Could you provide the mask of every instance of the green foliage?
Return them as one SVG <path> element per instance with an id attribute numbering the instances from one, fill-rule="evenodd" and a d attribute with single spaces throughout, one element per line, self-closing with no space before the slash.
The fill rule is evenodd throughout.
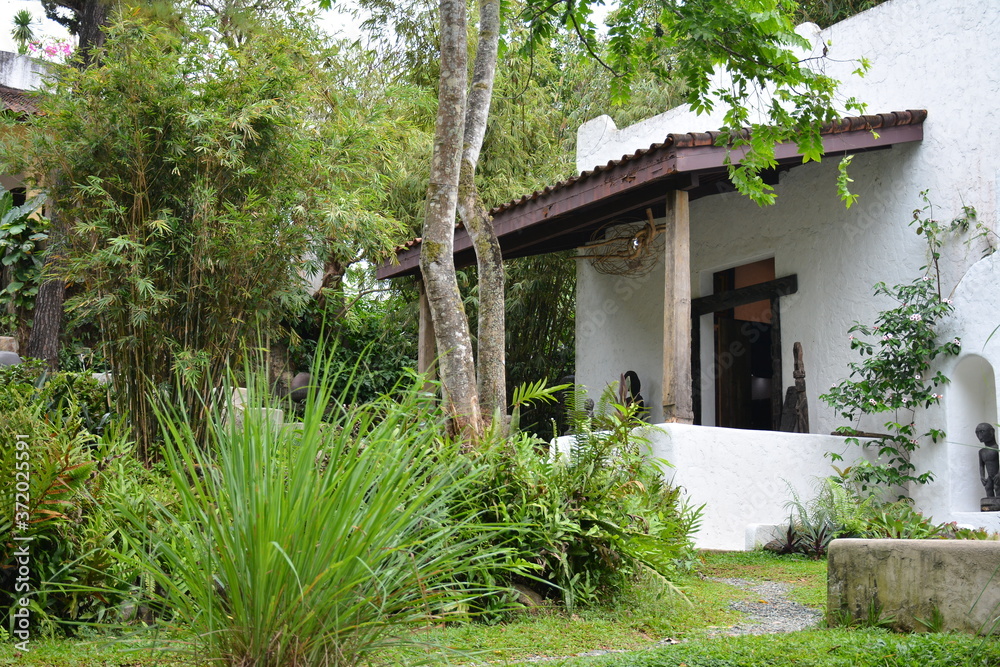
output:
<path id="1" fill-rule="evenodd" d="M 885 0 L 799 0 L 797 11 L 801 21 L 813 21 L 824 28 L 880 4 Z"/>
<path id="2" fill-rule="evenodd" d="M 75 411 L 82 427 L 94 435 L 100 435 L 104 427 L 112 418 L 113 412 L 108 389 L 97 382 L 89 373 L 48 372 L 44 361 L 29 359 L 20 364 L 0 368 L 0 414 L 19 409 L 23 401 L 29 399 L 34 403 L 40 417 L 46 419 L 61 419 L 60 414 L 69 408 Z"/>
<path id="3" fill-rule="evenodd" d="M 306 308 L 299 319 L 290 326 L 294 341 L 289 347 L 292 365 L 299 370 L 312 366 L 319 341 L 326 337 L 332 342 L 329 346 L 338 366 L 357 367 L 356 373 L 339 375 L 334 381 L 346 383 L 335 387 L 336 394 L 355 396 L 361 402 L 372 400 L 391 391 L 409 369 L 415 369 L 417 365 L 416 345 L 418 313 L 415 292 L 400 285 L 388 287 L 383 292 L 370 283 L 368 271 L 355 266 L 348 273 L 349 277 L 357 276 L 345 290 L 343 296 L 347 301 L 338 312 L 331 312 L 333 304 L 329 299 L 324 305 L 314 299 Z"/>
<path id="4" fill-rule="evenodd" d="M 107 411 L 107 397 L 90 377 L 65 373 L 36 377 L 42 364 L 26 364 L 0 370 L 0 464 L 1 532 L 7 537 L 0 546 L 0 608 L 0 625 L 7 628 L 13 595 L 27 592 L 15 590 L 15 550 L 26 544 L 30 557 L 29 596 L 36 633 L 47 634 L 60 630 L 71 633 L 80 622 L 107 622 L 113 618 L 128 586 L 122 585 L 137 574 L 112 555 L 121 547 L 122 519 L 111 509 L 114 502 L 134 502 L 134 490 L 151 478 L 135 458 L 124 432 L 106 418 L 99 421 L 99 430 L 87 425 L 95 420 L 86 414 L 102 404 Z M 31 538 L 28 542 L 13 542 L 13 535 Z M 28 490 L 17 486 L 26 481 Z"/>
<path id="5" fill-rule="evenodd" d="M 691 108 L 699 113 L 712 111 L 717 104 L 725 109 L 724 131 L 719 143 L 733 148 L 727 161 L 730 177 L 737 189 L 762 205 L 774 202 L 774 189 L 762 183 L 761 172 L 776 165 L 774 150 L 777 143 L 794 141 L 806 162 L 822 157 L 821 125 L 834 120 L 844 111 L 860 113 L 865 107 L 855 99 L 837 100 L 837 81 L 815 68 L 795 50 L 811 48 L 807 40 L 795 33 L 795 3 L 787 0 L 760 0 L 733 2 L 729 0 L 670 1 L 654 7 L 638 0 L 622 1 L 608 17 L 608 42 L 603 49 L 591 16 L 594 3 L 528 1 L 520 16 L 529 27 L 532 46 L 548 42 L 561 27 L 579 36 L 590 54 L 600 58 L 615 75 L 611 82 L 612 97 L 620 102 L 628 98 L 640 64 L 662 78 L 683 81 Z M 728 72 L 724 82 L 714 83 L 713 73 L 720 65 Z M 761 99 L 759 108 L 753 108 L 748 99 Z M 868 63 L 860 62 L 857 73 L 864 73 Z M 841 186 L 841 196 L 851 197 Z"/>
<path id="6" fill-rule="evenodd" d="M 30 10 L 26 9 L 20 9 L 15 14 L 13 18 L 13 28 L 10 33 L 17 46 L 19 56 L 27 53 L 28 47 L 28 43 L 34 39 L 34 33 L 31 27 L 33 20 Z"/>
<path id="7" fill-rule="evenodd" d="M 902 539 L 926 539 L 939 536 L 943 529 L 942 526 L 933 524 L 930 519 L 915 511 L 909 503 L 904 500 L 889 504 L 875 510 L 869 520 L 864 532 L 864 537 L 875 538 Z"/>
<path id="8" fill-rule="evenodd" d="M 309 398 L 301 426 L 277 428 L 260 410 L 267 382 L 251 383 L 251 396 L 240 426 L 214 413 L 207 443 L 197 438 L 182 411 L 164 415 L 165 457 L 177 503 L 171 507 L 151 498 L 152 514 L 166 530 L 150 530 L 147 518 L 124 502 L 118 508 L 132 523 L 131 549 L 144 555 L 134 563 L 146 568 L 155 583 L 162 625 L 175 626 L 179 634 L 173 651 L 194 653 L 197 660 L 237 665 L 353 665 L 363 661 L 373 649 L 390 641 L 402 625 L 461 618 L 466 600 L 487 591 L 460 583 L 471 569 L 488 566 L 499 552 L 479 546 L 487 534 L 462 535 L 465 516 L 455 515 L 455 497 L 481 481 L 484 470 L 461 456 L 457 444 L 441 439 L 445 421 L 432 398 L 422 391 L 423 378 L 416 378 L 368 404 L 343 408 L 345 397 L 333 395 L 337 367 L 321 357 L 313 367 L 313 376 L 322 379 Z"/>
<path id="9" fill-rule="evenodd" d="M 890 414 L 883 426 L 890 432 L 883 434 L 863 434 L 866 439 L 849 438 L 854 443 L 879 449 L 879 462 L 874 465 L 855 465 L 852 474 L 863 488 L 903 486 L 911 482 L 923 484 L 934 479 L 931 471 L 917 471 L 910 458 L 924 437 L 936 442 L 946 435 L 939 429 L 931 428 L 919 435 L 915 422 L 915 410 L 936 405 L 943 396 L 936 391 L 949 380 L 939 371 L 932 371 L 932 363 L 940 356 L 956 355 L 960 352 L 961 340 L 938 341 L 936 327 L 939 321 L 953 311 L 951 300 L 942 297 L 938 264 L 941 249 L 948 233 L 967 231 L 970 220 L 975 220 L 975 210 L 964 207 L 963 215 L 945 224 L 934 219 L 931 202 L 925 190 L 921 195 L 926 205 L 915 211 L 911 223 L 926 240 L 930 262 L 921 268 L 923 275 L 910 283 L 889 288 L 883 283 L 875 284 L 875 295 L 895 302 L 894 306 L 881 312 L 872 326 L 858 322 L 849 330 L 851 348 L 860 352 L 863 361 L 850 364 L 851 376 L 820 397 L 855 425 L 838 428 L 838 433 L 857 437 L 861 418 L 867 415 Z M 842 457 L 830 454 L 837 461 Z"/>
<path id="10" fill-rule="evenodd" d="M 836 610 L 831 616 L 832 620 L 830 624 L 833 627 L 852 627 L 878 629 L 891 630 L 897 621 L 894 616 L 885 614 L 882 604 L 875 596 L 869 601 L 862 615 L 854 616 L 849 609 L 843 608 Z"/>
<path id="11" fill-rule="evenodd" d="M 0 263 L 9 280 L 0 295 L 0 307 L 6 307 L 8 316 L 13 316 L 14 320 L 5 323 L 8 328 L 15 329 L 18 320 L 25 317 L 27 311 L 33 308 L 40 281 L 42 262 L 38 251 L 47 237 L 48 221 L 34 215 L 45 200 L 45 195 L 36 196 L 20 206 L 14 206 L 12 192 L 4 191 L 0 196 Z"/>
<path id="12" fill-rule="evenodd" d="M 229 48 L 218 42 L 212 19 L 194 17 L 174 29 L 123 18 L 110 27 L 99 65 L 66 71 L 43 101 L 44 112 L 27 121 L 32 143 L 6 152 L 8 162 L 30 154 L 32 162 L 20 165 L 41 179 L 58 170 L 53 196 L 68 227 L 60 236 L 58 274 L 77 287 L 68 308 L 97 325 L 143 457 L 155 457 L 155 401 L 169 396 L 174 370 L 181 371 L 185 381 L 179 400 L 192 407 L 212 387 L 245 341 L 273 332 L 281 317 L 299 308 L 304 297 L 295 258 L 306 257 L 324 213 L 310 193 L 323 188 L 320 143 L 312 116 L 312 45 L 309 34 L 290 22 L 262 24 Z"/>
<path id="13" fill-rule="evenodd" d="M 622 412 L 599 418 L 596 424 L 581 425 L 569 454 L 555 455 L 537 439 L 519 433 L 499 442 L 487 443 L 471 455 L 490 471 L 482 481 L 480 505 L 484 522 L 508 527 L 496 536 L 500 544 L 512 550 L 513 562 L 527 564 L 520 572 L 495 571 L 482 575 L 507 584 L 524 583 L 550 598 L 559 597 L 567 611 L 585 607 L 614 597 L 631 577 L 646 568 L 668 581 L 678 575 L 678 563 L 689 559 L 692 535 L 697 529 L 701 512 L 682 503 L 680 489 L 665 483 L 660 466 L 644 454 L 644 440 L 634 431 L 641 423 L 632 409 L 616 406 Z"/>
<path id="14" fill-rule="evenodd" d="M 815 558 L 821 558 L 825 556 L 830 542 L 842 532 L 842 528 L 838 522 L 836 517 L 822 501 L 803 502 L 793 488 L 789 485 L 791 499 L 786 505 L 791 511 L 782 547 L 782 553 L 800 553 Z"/>
<path id="15" fill-rule="evenodd" d="M 932 608 L 930 617 L 926 619 L 922 618 L 917 618 L 915 619 L 925 627 L 928 632 L 935 633 L 939 633 L 944 632 L 945 623 L 945 619 L 943 614 L 938 606 L 934 605 Z"/>
<path id="16" fill-rule="evenodd" d="M 912 502 L 906 499 L 888 502 L 870 490 L 863 490 L 864 482 L 855 482 L 850 470 L 844 470 L 837 476 L 819 480 L 817 496 L 805 502 L 790 488 L 791 499 L 787 505 L 793 510 L 785 534 L 779 538 L 784 553 L 796 552 L 818 557 L 824 555 L 830 540 L 837 537 L 847 537 L 873 539 L 925 539 L 936 538 L 959 539 L 998 539 L 984 529 L 959 528 L 956 524 L 937 524 L 913 509 Z"/>

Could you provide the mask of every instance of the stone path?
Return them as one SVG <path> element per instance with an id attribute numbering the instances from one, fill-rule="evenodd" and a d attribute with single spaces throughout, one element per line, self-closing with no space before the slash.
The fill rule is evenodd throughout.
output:
<path id="1" fill-rule="evenodd" d="M 734 578 L 711 578 L 712 581 L 723 583 L 755 593 L 759 598 L 755 601 L 736 601 L 729 604 L 732 609 L 747 614 L 748 618 L 736 625 L 729 628 L 715 630 L 708 636 L 727 636 L 771 634 L 803 630 L 817 625 L 822 619 L 821 612 L 792 601 L 787 598 L 787 594 L 792 588 L 789 584 L 767 581 L 757 581 Z"/>
<path id="2" fill-rule="evenodd" d="M 784 583 L 734 578 L 713 578 L 708 579 L 753 592 L 759 599 L 750 601 L 733 601 L 729 606 L 733 609 L 747 614 L 747 618 L 735 626 L 716 629 L 708 633 L 707 637 L 772 634 L 799 631 L 818 625 L 822 618 L 821 612 L 792 601 L 786 595 L 794 587 Z M 605 650 L 601 649 L 560 657 L 532 657 L 521 659 L 519 662 L 542 663 L 573 658 L 635 652 L 628 650 Z M 671 638 L 666 638 L 641 650 L 681 643 Z"/>

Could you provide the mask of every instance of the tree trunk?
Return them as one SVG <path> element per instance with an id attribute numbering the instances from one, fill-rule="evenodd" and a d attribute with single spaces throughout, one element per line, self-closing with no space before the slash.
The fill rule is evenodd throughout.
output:
<path id="1" fill-rule="evenodd" d="M 102 29 L 108 22 L 109 5 L 106 0 L 85 0 L 76 11 L 79 17 L 78 38 L 78 47 L 82 55 L 84 67 L 88 66 L 94 62 L 93 51 L 103 45 L 105 41 L 105 34 Z"/>
<path id="2" fill-rule="evenodd" d="M 347 267 L 330 254 L 324 263 L 324 270 L 319 291 L 315 295 L 318 308 L 322 311 L 330 312 L 332 307 L 334 312 L 339 312 L 344 306 L 343 282 Z M 334 303 L 330 304 L 331 299 Z"/>
<path id="3" fill-rule="evenodd" d="M 453 430 L 474 441 L 479 436 L 482 427 L 469 329 L 455 273 L 453 246 L 466 105 L 467 57 L 465 3 L 458 0 L 440 0 L 441 34 L 439 104 L 435 132 L 435 138 L 426 206 L 420 264 L 437 341 L 440 373 L 446 408 L 451 416 Z"/>
<path id="4" fill-rule="evenodd" d="M 58 370 L 59 339 L 63 315 L 65 295 L 65 282 L 51 277 L 41 284 L 35 301 L 34 316 L 26 352 L 28 356 L 46 360 L 50 369 Z M 109 7 L 105 0 L 86 0 L 80 5 L 69 5 L 65 3 L 55 3 L 75 11 L 79 20 L 78 33 L 78 47 L 82 55 L 82 67 L 88 67 L 94 60 L 94 50 L 105 44 L 105 35 L 102 29 L 107 23 Z M 49 243 L 58 243 L 61 235 L 65 234 L 65 227 L 53 224 Z M 46 274 L 53 267 L 58 257 L 51 254 L 45 261 Z M 52 217 L 56 217 L 58 202 L 50 202 L 53 208 Z"/>
<path id="5" fill-rule="evenodd" d="M 39 288 L 33 313 L 33 322 L 25 356 L 45 360 L 50 370 L 58 370 L 58 362 L 59 340 L 63 315 L 63 306 L 65 291 L 65 284 L 62 280 L 48 279 Z M 51 255 L 45 262 L 46 271 L 52 265 Z"/>
<path id="6" fill-rule="evenodd" d="M 475 181 L 475 174 L 486 130 L 497 64 L 500 21 L 500 0 L 480 0 L 480 29 L 466 117 L 458 205 L 460 217 L 473 242 L 478 264 L 479 298 L 477 385 L 483 413 L 487 419 L 505 413 L 506 402 L 504 270 L 501 251 L 492 220 L 479 194 Z"/>

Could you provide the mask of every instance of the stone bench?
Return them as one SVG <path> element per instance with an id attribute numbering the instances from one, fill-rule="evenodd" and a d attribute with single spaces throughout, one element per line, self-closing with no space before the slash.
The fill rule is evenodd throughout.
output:
<path id="1" fill-rule="evenodd" d="M 849 618 L 863 622 L 877 610 L 895 629 L 906 631 L 928 631 L 928 621 L 936 630 L 1000 634 L 1000 541 L 948 540 L 838 539 L 831 542 L 828 559 L 828 620 L 835 624 Z"/>

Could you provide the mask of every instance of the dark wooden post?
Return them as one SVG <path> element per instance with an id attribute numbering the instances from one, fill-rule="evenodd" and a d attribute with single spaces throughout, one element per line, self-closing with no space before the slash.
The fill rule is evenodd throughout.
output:
<path id="1" fill-rule="evenodd" d="M 436 378 L 436 368 L 435 363 L 437 354 L 436 343 L 430 309 L 425 287 L 421 278 L 418 284 L 419 300 L 418 364 L 418 372 L 425 375 L 430 382 Z"/>
<path id="2" fill-rule="evenodd" d="M 689 209 L 688 192 L 681 190 L 668 192 L 665 231 L 665 249 L 662 404 L 664 421 L 691 424 L 693 420 L 693 409 L 691 363 L 691 301 Z"/>

